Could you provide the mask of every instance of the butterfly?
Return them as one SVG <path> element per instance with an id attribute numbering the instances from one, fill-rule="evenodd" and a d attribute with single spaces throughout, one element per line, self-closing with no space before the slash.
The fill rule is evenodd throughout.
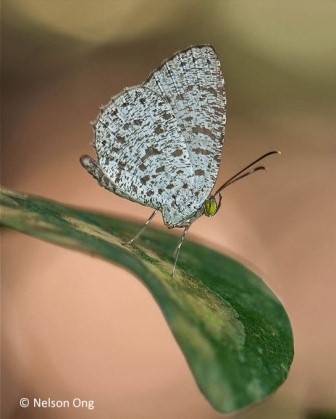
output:
<path id="1" fill-rule="evenodd" d="M 224 136 L 226 117 L 226 98 L 223 75 L 218 57 L 213 47 L 209 45 L 198 45 L 178 52 L 161 64 L 142 85 L 127 88 L 112 98 L 108 104 L 102 107 L 99 116 L 92 124 L 95 133 L 93 143 L 97 156 L 97 161 L 87 155 L 81 156 L 80 161 L 82 165 L 103 187 L 119 196 L 152 208 L 154 211 L 136 236 L 127 243 L 132 243 L 139 237 L 159 210 L 162 214 L 163 222 L 169 228 L 185 228 L 175 251 L 175 258 L 172 274 L 174 274 L 181 246 L 192 223 L 203 215 L 210 217 L 214 216 L 220 208 L 222 200 L 221 191 L 234 182 L 258 170 L 265 170 L 264 166 L 258 166 L 248 171 L 256 163 L 276 151 L 269 152 L 254 161 L 223 184 L 215 193 L 211 193 L 218 175 Z"/>

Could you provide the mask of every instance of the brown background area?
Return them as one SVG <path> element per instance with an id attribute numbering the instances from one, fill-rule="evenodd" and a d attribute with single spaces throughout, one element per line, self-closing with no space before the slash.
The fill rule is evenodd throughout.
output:
<path id="1" fill-rule="evenodd" d="M 335 297 L 336 288 L 335 275 L 335 82 L 335 3 L 331 1 L 171 1 L 8 0 L 2 2 L 2 102 L 2 184 L 10 188 L 51 198 L 66 203 L 144 221 L 152 210 L 115 196 L 99 187 L 78 164 L 80 154 L 93 152 L 89 145 L 92 135 L 89 123 L 98 114 L 98 107 L 125 87 L 142 82 L 163 59 L 191 44 L 212 43 L 221 59 L 228 96 L 228 122 L 218 184 L 259 155 L 272 149 L 280 149 L 284 155 L 268 160 L 269 172 L 245 180 L 225 192 L 221 212 L 211 219 L 202 219 L 193 225 L 189 237 L 223 251 L 227 250 L 260 272 L 284 303 L 293 325 L 296 355 L 289 378 L 276 394 L 261 404 L 238 414 L 238 418 L 303 418 L 307 409 L 335 409 L 336 392 Z M 2 368 L 3 388 L 2 411 L 4 419 L 23 418 L 204 419 L 220 418 L 199 392 L 183 357 L 151 296 L 138 280 L 119 267 L 5 229 L 2 239 Z M 78 397 L 95 401 L 95 410 L 21 409 L 17 401 L 24 396 L 67 400 Z M 162 226 L 161 216 L 153 224 Z"/>

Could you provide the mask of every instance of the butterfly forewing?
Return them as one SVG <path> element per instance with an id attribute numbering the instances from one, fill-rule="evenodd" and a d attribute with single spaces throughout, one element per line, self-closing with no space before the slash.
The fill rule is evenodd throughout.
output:
<path id="1" fill-rule="evenodd" d="M 195 46 L 177 53 L 170 59 L 166 61 L 150 76 L 145 85 L 160 94 L 169 102 L 177 120 L 178 125 L 182 133 L 189 154 L 194 176 L 194 199 L 200 206 L 208 196 L 216 180 L 220 163 L 224 132 L 225 119 L 226 115 L 225 110 L 226 101 L 224 87 L 224 81 L 219 61 L 215 52 L 211 46 Z"/>

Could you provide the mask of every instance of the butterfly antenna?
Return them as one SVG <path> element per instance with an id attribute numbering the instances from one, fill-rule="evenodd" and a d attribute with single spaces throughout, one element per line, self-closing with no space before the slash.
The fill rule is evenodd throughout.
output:
<path id="1" fill-rule="evenodd" d="M 271 151 L 267 153 L 266 153 L 258 158 L 238 172 L 224 183 L 214 194 L 213 196 L 215 196 L 218 194 L 225 188 L 237 181 L 258 171 L 262 170 L 266 170 L 267 169 L 263 166 L 258 166 L 248 171 L 246 171 L 257 163 L 269 156 L 275 154 L 281 154 L 281 152 L 279 151 Z"/>

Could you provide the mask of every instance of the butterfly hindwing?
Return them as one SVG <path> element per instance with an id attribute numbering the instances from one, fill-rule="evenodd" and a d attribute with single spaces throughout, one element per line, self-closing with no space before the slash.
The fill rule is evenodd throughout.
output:
<path id="1" fill-rule="evenodd" d="M 169 225 L 176 224 L 193 206 L 193 189 L 194 179 L 193 172 L 188 151 L 174 114 L 170 106 L 163 97 L 146 87 L 138 86 L 126 90 L 112 99 L 110 103 L 104 108 L 94 124 L 95 132 L 94 146 L 96 150 L 98 159 L 98 165 L 114 187 L 114 192 L 129 199 L 165 212 L 166 216 L 165 222 Z"/>

